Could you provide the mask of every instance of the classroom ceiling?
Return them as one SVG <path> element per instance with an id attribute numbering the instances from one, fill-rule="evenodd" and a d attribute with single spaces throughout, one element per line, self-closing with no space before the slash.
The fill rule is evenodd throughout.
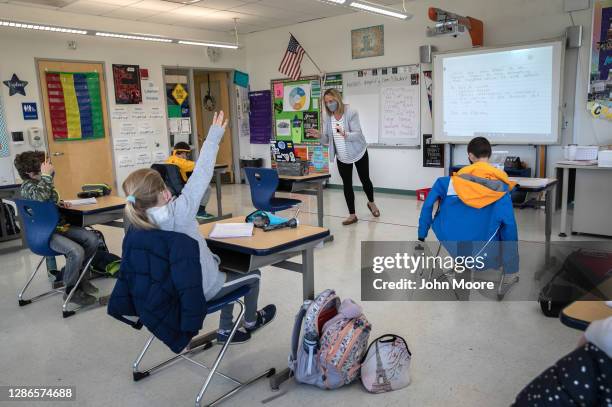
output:
<path id="1" fill-rule="evenodd" d="M 129 20 L 179 26 L 224 32 L 232 31 L 234 26 L 233 18 L 238 18 L 238 29 L 241 34 L 255 32 L 298 23 L 356 12 L 346 7 L 336 6 L 315 0 L 199 0 L 189 5 L 181 4 L 180 0 L 0 0 L 0 3 L 16 4 L 80 14 L 101 16 Z M 398 0 L 376 0 L 377 4 L 387 5 L 396 4 Z"/>

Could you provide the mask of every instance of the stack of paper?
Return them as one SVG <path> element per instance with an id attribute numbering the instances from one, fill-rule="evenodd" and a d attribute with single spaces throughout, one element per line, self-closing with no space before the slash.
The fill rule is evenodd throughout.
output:
<path id="1" fill-rule="evenodd" d="M 97 202 L 96 198 L 91 198 L 77 199 L 73 200 L 69 200 L 63 201 L 73 206 L 80 206 L 87 205 L 96 204 Z"/>
<path id="2" fill-rule="evenodd" d="M 245 237 L 249 237 L 253 235 L 253 223 L 216 223 L 209 237 L 212 238 L 230 238 Z"/>
<path id="3" fill-rule="evenodd" d="M 588 166 L 597 165 L 599 161 L 595 160 L 566 160 L 562 161 L 558 161 L 557 164 L 568 165 Z"/>
<path id="4" fill-rule="evenodd" d="M 539 188 L 547 186 L 554 179 L 544 178 L 536 178 L 516 177 L 509 177 L 510 180 L 517 183 L 521 186 L 529 188 Z"/>

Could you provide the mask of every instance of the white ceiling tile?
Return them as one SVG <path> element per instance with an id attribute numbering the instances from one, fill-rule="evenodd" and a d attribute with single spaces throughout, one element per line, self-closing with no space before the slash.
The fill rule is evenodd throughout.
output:
<path id="1" fill-rule="evenodd" d="M 124 19 L 131 20 L 139 20 L 161 13 L 158 11 L 152 11 L 144 9 L 140 9 L 131 7 L 122 7 L 124 8 L 119 8 L 112 11 L 104 14 L 104 16 Z"/>
<path id="2" fill-rule="evenodd" d="M 171 11 L 169 13 L 176 15 L 194 18 L 201 17 L 207 17 L 219 11 L 215 9 L 210 9 L 193 5 L 187 5 L 189 6 L 184 6 Z"/>
<path id="3" fill-rule="evenodd" d="M 238 7 L 248 3 L 248 1 L 242 0 L 203 0 L 193 5 L 202 7 L 215 9 L 222 10 L 226 10 L 234 7 Z"/>
<path id="4" fill-rule="evenodd" d="M 63 11 L 67 11 L 67 12 L 84 14 L 93 15 L 99 15 L 110 12 L 119 7 L 119 6 L 110 4 L 97 2 L 97 1 L 80 0 L 60 9 Z"/>
<path id="5" fill-rule="evenodd" d="M 176 9 L 184 6 L 185 5 L 159 0 L 143 0 L 136 3 L 130 5 L 130 7 L 154 11 L 168 11 Z"/>
<path id="6" fill-rule="evenodd" d="M 110 5 L 121 6 L 127 6 L 136 3 L 137 3 L 141 0 L 94 0 L 97 2 Z"/>

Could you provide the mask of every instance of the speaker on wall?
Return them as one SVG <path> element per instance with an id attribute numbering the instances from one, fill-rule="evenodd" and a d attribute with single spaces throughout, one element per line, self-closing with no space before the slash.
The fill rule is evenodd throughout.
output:
<path id="1" fill-rule="evenodd" d="M 582 41 L 583 27 L 580 25 L 576 25 L 567 27 L 566 32 L 567 41 L 566 46 L 568 48 L 578 48 L 582 45 Z"/>
<path id="2" fill-rule="evenodd" d="M 430 45 L 424 45 L 419 47 L 420 61 L 420 63 L 426 63 L 428 64 L 432 62 L 432 52 L 436 51 L 435 47 L 433 47 Z"/>

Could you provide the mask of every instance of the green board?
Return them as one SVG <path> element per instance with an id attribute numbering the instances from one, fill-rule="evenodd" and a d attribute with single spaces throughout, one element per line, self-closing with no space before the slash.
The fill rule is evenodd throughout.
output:
<path id="1" fill-rule="evenodd" d="M 320 140 L 308 137 L 307 130 L 312 128 L 320 131 L 321 121 L 321 85 L 320 78 L 315 76 L 301 79 L 296 81 L 290 80 L 273 80 L 271 84 L 273 99 L 273 119 L 275 140 L 292 141 L 296 144 L 318 144 Z"/>

